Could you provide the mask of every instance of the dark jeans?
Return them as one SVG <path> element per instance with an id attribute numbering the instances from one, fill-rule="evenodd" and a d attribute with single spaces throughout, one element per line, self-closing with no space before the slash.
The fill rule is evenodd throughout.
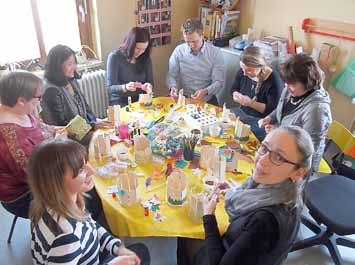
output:
<path id="1" fill-rule="evenodd" d="M 32 195 L 33 194 L 29 193 L 28 194 L 13 202 L 9 203 L 2 202 L 3 207 L 9 212 L 17 216 L 24 218 L 29 218 L 29 211 L 30 203 L 32 199 Z"/>
<path id="2" fill-rule="evenodd" d="M 252 131 L 256 137 L 260 142 L 265 138 L 266 134 L 265 129 L 259 127 L 258 122 L 261 118 L 259 117 L 252 116 L 245 113 L 242 109 L 238 107 L 239 108 L 233 108 L 232 110 L 236 116 L 239 116 L 241 121 L 251 126 L 251 131 Z"/>
<path id="3" fill-rule="evenodd" d="M 141 265 L 150 265 L 150 255 L 147 246 L 142 243 L 136 243 L 126 247 L 131 250 L 137 254 L 141 261 Z M 113 260 L 113 259 L 117 257 L 117 256 L 112 255 L 102 256 L 103 264 L 106 264 Z M 101 261 L 100 264 L 102 264 Z"/>

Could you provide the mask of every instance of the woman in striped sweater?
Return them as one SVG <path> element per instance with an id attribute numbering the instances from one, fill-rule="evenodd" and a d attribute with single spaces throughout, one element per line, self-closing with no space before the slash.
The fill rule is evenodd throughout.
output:
<path id="1" fill-rule="evenodd" d="M 62 140 L 58 139 L 41 143 L 32 154 L 29 161 L 29 183 L 33 196 L 30 212 L 32 241 L 31 246 L 31 251 L 34 264 L 92 264 L 137 265 L 150 263 L 149 252 L 143 244 L 136 244 L 129 249 L 123 246 L 120 240 L 111 236 L 105 229 L 95 222 L 85 210 L 83 193 L 92 189 L 94 184 L 91 178 L 93 171 L 87 160 L 86 149 L 78 143 L 71 140 Z"/>

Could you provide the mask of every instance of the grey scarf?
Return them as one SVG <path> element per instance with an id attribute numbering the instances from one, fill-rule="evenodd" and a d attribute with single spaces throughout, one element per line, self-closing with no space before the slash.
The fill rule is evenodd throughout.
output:
<path id="1" fill-rule="evenodd" d="M 297 184 L 288 179 L 283 182 L 278 184 L 266 185 L 256 183 L 251 177 L 246 180 L 241 187 L 236 188 L 227 190 L 225 197 L 225 208 L 227 213 L 229 217 L 229 221 L 231 222 L 240 216 L 259 208 L 280 204 L 296 204 L 297 192 Z"/>

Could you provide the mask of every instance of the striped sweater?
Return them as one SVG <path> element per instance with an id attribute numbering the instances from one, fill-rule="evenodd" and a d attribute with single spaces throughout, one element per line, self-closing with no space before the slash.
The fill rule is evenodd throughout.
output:
<path id="1" fill-rule="evenodd" d="M 31 251 L 33 263 L 38 265 L 47 264 L 100 264 L 99 256 L 103 257 L 110 254 L 114 255 L 117 249 L 121 244 L 120 240 L 113 237 L 102 227 L 90 218 L 86 221 L 82 222 L 71 218 L 66 219 L 61 217 L 57 222 L 57 215 L 48 211 L 41 218 L 37 225 L 31 227 L 32 242 L 31 243 Z"/>

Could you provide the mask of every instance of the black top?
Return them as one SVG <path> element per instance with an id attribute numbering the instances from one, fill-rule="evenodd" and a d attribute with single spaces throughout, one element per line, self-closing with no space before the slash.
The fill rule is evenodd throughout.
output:
<path id="1" fill-rule="evenodd" d="M 110 53 L 108 57 L 107 64 L 107 83 L 109 90 L 109 104 L 112 105 L 118 104 L 121 105 L 127 105 L 128 96 L 132 96 L 132 102 L 137 101 L 139 93 L 146 93 L 140 89 L 138 89 L 134 92 L 123 92 L 123 85 L 132 82 L 140 82 L 143 84 L 147 82 L 154 86 L 153 74 L 152 67 L 152 63 L 149 57 L 145 64 L 143 64 L 138 61 L 134 64 L 130 62 L 127 56 L 120 50 L 115 50 Z"/>
<path id="2" fill-rule="evenodd" d="M 71 94 L 68 90 L 66 86 L 62 87 L 57 86 L 51 83 L 46 80 L 45 85 L 45 91 L 41 100 L 42 114 L 44 122 L 51 125 L 61 126 L 65 126 L 77 115 L 79 115 L 86 120 L 89 124 L 94 125 L 96 121 L 96 117 L 80 91 L 78 82 L 75 79 L 70 82 L 74 91 L 74 94 Z"/>
<path id="3" fill-rule="evenodd" d="M 273 111 L 276 107 L 278 103 L 284 84 L 280 78 L 279 74 L 273 71 L 267 79 L 262 82 L 259 92 L 255 99 L 257 102 L 266 104 L 266 107 L 264 113 L 261 113 L 252 108 L 243 106 L 240 108 L 247 114 L 256 117 L 262 118 L 266 116 Z M 252 100 L 255 96 L 255 88 L 257 83 L 248 77 L 244 75 L 244 74 L 241 68 L 237 74 L 233 85 L 231 90 L 232 92 L 237 91 L 244 95 L 249 96 Z"/>
<path id="4" fill-rule="evenodd" d="M 214 264 L 226 265 L 233 264 L 250 265 L 263 264 L 263 261 L 276 245 L 279 238 L 279 228 L 277 220 L 271 212 L 260 210 L 245 218 L 242 217 L 231 223 L 228 228 L 223 238 L 220 236 L 215 216 L 213 215 L 204 215 L 203 220 L 205 230 L 207 250 L 208 255 L 209 265 L 216 265 Z"/>

